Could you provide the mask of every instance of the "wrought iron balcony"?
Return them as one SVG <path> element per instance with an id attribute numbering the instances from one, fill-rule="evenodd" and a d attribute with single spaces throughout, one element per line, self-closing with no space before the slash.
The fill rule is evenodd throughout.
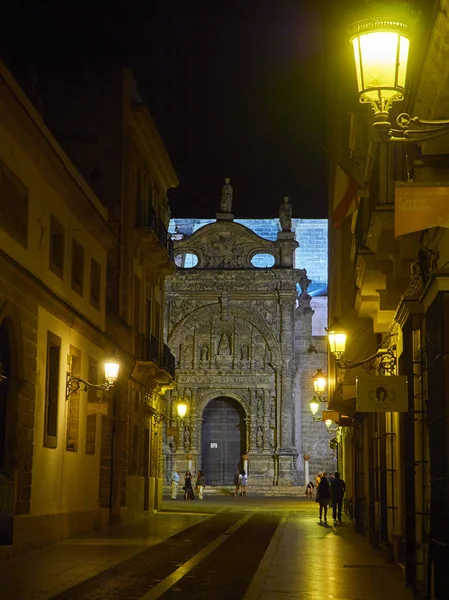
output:
<path id="1" fill-rule="evenodd" d="M 159 242 L 166 251 L 171 261 L 173 261 L 173 245 L 171 236 L 161 220 L 157 215 L 150 201 L 138 202 L 136 218 L 136 228 L 153 232 Z"/>
<path id="2" fill-rule="evenodd" d="M 137 336 L 136 343 L 136 358 L 138 362 L 145 363 L 151 363 L 167 373 L 174 379 L 175 373 L 175 358 L 166 344 L 161 345 L 159 339 L 153 335 L 145 334 L 141 334 Z"/>

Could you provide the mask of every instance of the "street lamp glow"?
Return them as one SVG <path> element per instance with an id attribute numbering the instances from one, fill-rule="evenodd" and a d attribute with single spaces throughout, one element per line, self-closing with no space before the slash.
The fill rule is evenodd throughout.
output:
<path id="1" fill-rule="evenodd" d="M 184 418 L 187 412 L 187 404 L 183 402 L 179 402 L 177 405 L 177 411 L 178 415 L 181 419 Z"/>
<path id="2" fill-rule="evenodd" d="M 345 331 L 338 317 L 334 317 L 331 326 L 327 330 L 328 339 L 330 352 L 338 359 L 343 355 L 345 351 L 346 341 L 347 336 Z"/>
<path id="3" fill-rule="evenodd" d="M 316 393 L 321 394 L 325 391 L 327 381 L 326 377 L 322 371 L 322 369 L 317 369 L 316 373 L 314 374 L 312 378 L 313 380 L 314 390 Z"/>
<path id="4" fill-rule="evenodd" d="M 326 419 L 325 422 L 325 424 L 328 430 L 331 428 L 332 424 L 332 420 L 330 419 Z"/>
<path id="5" fill-rule="evenodd" d="M 107 383 L 111 386 L 115 383 L 118 377 L 118 373 L 120 368 L 120 364 L 115 357 L 111 357 L 106 360 L 104 364 L 105 374 L 105 379 Z"/>
<path id="6" fill-rule="evenodd" d="M 392 101 L 397 100 L 402 100 L 405 87 L 407 66 L 410 43 L 409 27 L 404 22 L 395 19 L 381 18 L 360 21 L 350 26 L 351 41 L 353 47 L 359 94 L 361 103 L 370 102 L 376 113 L 387 115 Z"/>
<path id="7" fill-rule="evenodd" d="M 314 397 L 310 402 L 310 409 L 313 416 L 315 416 L 317 413 L 320 405 L 318 400 Z"/>

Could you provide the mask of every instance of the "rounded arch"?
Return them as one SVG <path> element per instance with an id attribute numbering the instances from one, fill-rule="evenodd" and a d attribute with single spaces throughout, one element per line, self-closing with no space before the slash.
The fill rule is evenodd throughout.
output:
<path id="1" fill-rule="evenodd" d="M 168 339 L 168 344 L 172 349 L 176 349 L 182 341 L 189 329 L 191 329 L 195 323 L 211 319 L 219 315 L 221 311 L 221 307 L 219 303 L 216 303 L 200 307 L 194 310 L 175 326 Z M 248 322 L 256 328 L 262 335 L 266 341 L 272 355 L 272 359 L 275 364 L 280 364 L 281 360 L 281 350 L 280 345 L 274 333 L 259 314 L 248 310 L 240 306 L 229 306 L 229 314 L 240 318 Z"/>
<path id="2" fill-rule="evenodd" d="M 244 396 L 233 391 L 223 390 L 210 390 L 204 394 L 198 399 L 197 406 L 197 413 L 201 418 L 208 404 L 212 401 L 219 398 L 230 398 L 238 402 L 242 407 L 246 418 L 248 418 L 250 413 L 250 407 L 248 401 L 244 397 Z"/>

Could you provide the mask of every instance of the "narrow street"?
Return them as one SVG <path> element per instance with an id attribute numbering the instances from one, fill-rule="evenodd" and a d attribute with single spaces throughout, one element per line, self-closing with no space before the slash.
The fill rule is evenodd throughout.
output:
<path id="1" fill-rule="evenodd" d="M 164 501 L 164 511 L 143 519 L 66 541 L 46 549 L 33 551 L 0 563 L 1 600 L 154 600 L 158 598 L 200 599 L 294 599 L 375 600 L 385 597 L 385 591 L 397 600 L 409 600 L 413 597 L 405 588 L 400 568 L 384 561 L 380 552 L 370 547 L 366 540 L 356 534 L 347 518 L 341 526 L 333 527 L 329 517 L 329 527 L 319 526 L 316 503 L 302 498 L 232 497 L 206 496 L 204 501 Z"/>

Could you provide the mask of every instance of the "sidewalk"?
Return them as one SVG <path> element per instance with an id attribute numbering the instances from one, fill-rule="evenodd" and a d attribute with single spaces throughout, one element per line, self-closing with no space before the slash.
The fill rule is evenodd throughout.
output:
<path id="1" fill-rule="evenodd" d="M 80 537 L 67 540 L 58 544 L 21 555 L 0 562 L 0 600 L 45 600 L 110 567 L 200 521 L 212 515 L 201 513 L 165 513 L 161 512 L 129 523 L 116 525 L 104 533 L 94 532 Z"/>
<path id="2" fill-rule="evenodd" d="M 413 600 L 413 595 L 405 588 L 403 576 L 398 566 L 385 563 L 380 552 L 371 547 L 366 539 L 355 533 L 352 524 L 346 520 L 342 526 L 326 527 L 318 525 L 317 515 L 307 516 L 291 512 L 286 514 L 271 541 L 243 600 L 328 600 L 381 600 L 385 598 L 393 598 L 397 600 Z"/>

